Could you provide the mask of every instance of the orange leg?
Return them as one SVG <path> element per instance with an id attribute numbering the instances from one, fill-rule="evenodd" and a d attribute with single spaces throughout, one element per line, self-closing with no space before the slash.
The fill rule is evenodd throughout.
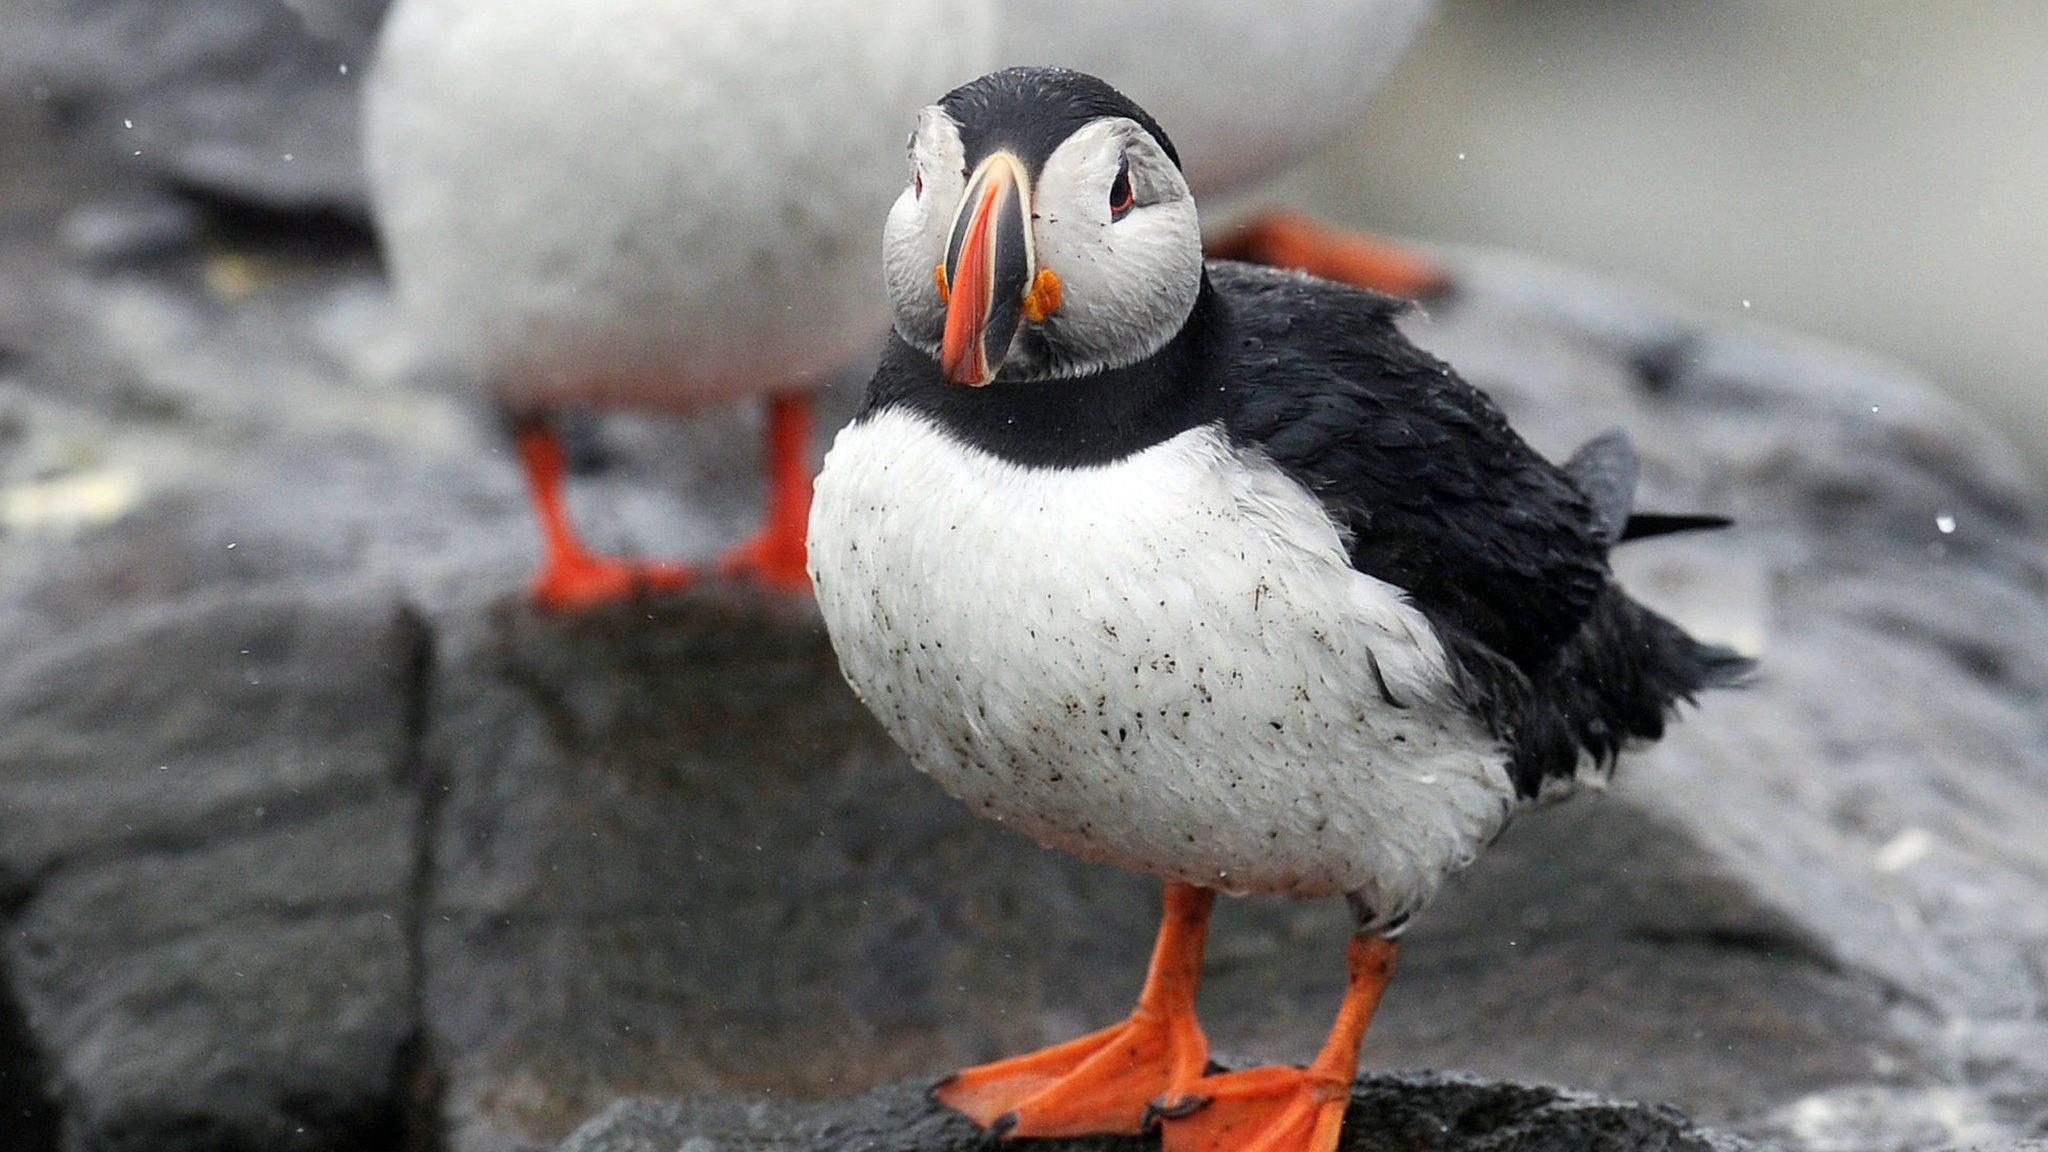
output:
<path id="1" fill-rule="evenodd" d="M 941 1082 L 933 1091 L 938 1100 L 1001 1136 L 1040 1137 L 1141 1132 L 1152 1100 L 1194 1084 L 1206 1069 L 1209 1045 L 1195 1018 L 1194 1003 L 1214 891 L 1170 883 L 1157 944 L 1136 1010 L 1121 1024 L 1033 1053 L 965 1070 Z"/>
<path id="2" fill-rule="evenodd" d="M 1399 946 L 1384 937 L 1359 935 L 1349 944 L 1349 982 L 1342 1007 L 1324 1048 L 1307 1068 L 1264 1067 L 1206 1077 L 1189 1087 L 1181 1099 L 1162 1103 L 1163 1131 L 1162 1152 L 1335 1152 L 1357 1067 L 1359 1048 L 1392 970 Z"/>
<path id="3" fill-rule="evenodd" d="M 543 422 L 528 422 L 515 431 L 515 443 L 526 472 L 543 539 L 544 558 L 531 592 L 536 605 L 551 611 L 574 611 L 652 591 L 678 589 L 688 584 L 694 574 L 684 565 L 622 559 L 592 554 L 578 538 L 562 497 L 567 470 L 565 453 L 557 434 Z"/>
<path id="4" fill-rule="evenodd" d="M 766 518 L 760 531 L 719 558 L 719 571 L 725 575 L 749 577 L 767 586 L 796 593 L 809 590 L 806 543 L 813 474 L 809 456 L 812 424 L 811 398 L 803 393 L 773 396 L 768 404 L 766 455 L 769 489 Z"/>
<path id="5" fill-rule="evenodd" d="M 1304 271 L 1322 278 L 1412 299 L 1435 295 L 1450 286 L 1448 276 L 1429 259 L 1381 238 L 1332 226 L 1301 213 L 1272 209 L 1207 246 L 1212 258 L 1233 259 Z"/>

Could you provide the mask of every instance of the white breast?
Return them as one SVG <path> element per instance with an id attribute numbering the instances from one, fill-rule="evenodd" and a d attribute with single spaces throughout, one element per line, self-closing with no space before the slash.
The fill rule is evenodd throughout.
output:
<path id="1" fill-rule="evenodd" d="M 399 293 L 426 339 L 516 394 L 687 407 L 733 393 L 780 389 L 813 379 L 864 350 L 887 321 L 880 277 L 879 225 L 906 176 L 902 142 L 920 105 L 985 69 L 992 56 L 992 17 L 981 0 L 399 0 L 388 18 L 365 102 L 365 150 L 373 202 Z"/>
<path id="2" fill-rule="evenodd" d="M 1025 469 L 958 443 L 918 415 L 893 409 L 842 431 L 818 481 L 810 550 L 819 601 L 848 679 L 919 766 L 966 803 L 1055 847 L 1186 881 L 1241 891 L 1360 894 L 1384 919 L 1414 910 L 1500 829 L 1513 803 L 1501 749 L 1451 701 L 1445 654 L 1427 622 L 1390 587 L 1350 568 L 1337 535 L 1313 497 L 1275 468 L 1234 451 L 1217 431 L 1202 427 L 1104 468 Z"/>
<path id="3" fill-rule="evenodd" d="M 1210 197 L 1274 175 L 1352 124 L 1409 48 L 1433 6 L 1432 0 L 1263 0 L 1254 4 L 1210 0 L 1000 0 L 999 44 L 1005 63 L 1057 63 L 1097 75 L 1113 84 L 1153 115 L 1175 141 L 1197 197 Z"/>

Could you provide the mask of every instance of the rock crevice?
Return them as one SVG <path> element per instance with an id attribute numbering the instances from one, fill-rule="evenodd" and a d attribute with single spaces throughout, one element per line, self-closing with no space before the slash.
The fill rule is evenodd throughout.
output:
<path id="1" fill-rule="evenodd" d="M 434 768 L 427 751 L 435 670 L 434 632 L 429 620 L 409 605 L 402 618 L 410 639 L 410 656 L 403 682 L 404 716 L 404 750 L 399 762 L 399 784 L 417 796 L 417 822 L 406 907 L 405 982 L 408 1032 L 396 1052 L 390 1095 L 398 1116 L 398 1138 L 391 1142 L 392 1152 L 443 1152 L 447 1144 L 440 1118 L 446 1084 L 435 1052 L 423 992 L 426 982 L 426 919 L 433 904 L 436 881 L 433 848 L 448 784 Z"/>
<path id="2" fill-rule="evenodd" d="M 33 1032 L 17 1004 L 8 996 L 0 995 L 0 1147 L 21 1152 L 60 1152 L 61 1112 L 58 1102 L 48 1092 L 49 1077 Z M 7 961 L 0 955 L 0 990 L 10 986 Z M 0 927 L 10 922 L 10 917 L 0 913 Z"/>

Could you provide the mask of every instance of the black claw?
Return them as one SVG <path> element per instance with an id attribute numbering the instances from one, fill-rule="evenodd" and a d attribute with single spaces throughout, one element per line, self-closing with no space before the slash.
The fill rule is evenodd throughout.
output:
<path id="1" fill-rule="evenodd" d="M 1163 1097 L 1147 1103 L 1141 1118 L 1141 1128 L 1148 1131 L 1164 1121 L 1184 1119 L 1210 1104 L 1213 1098 L 1196 1094 L 1188 1094 L 1170 1102 L 1162 1103 Z"/>
<path id="2" fill-rule="evenodd" d="M 1020 1118 L 1017 1112 L 1013 1110 L 1004 1113 L 996 1118 L 988 1127 L 987 1132 L 991 1138 L 999 1140 L 1003 1138 L 1020 1123 Z"/>
<path id="3" fill-rule="evenodd" d="M 933 1082 L 928 1089 L 928 1093 L 936 1093 L 949 1087 L 959 1079 L 959 1073 L 955 1072 L 946 1075 Z"/>

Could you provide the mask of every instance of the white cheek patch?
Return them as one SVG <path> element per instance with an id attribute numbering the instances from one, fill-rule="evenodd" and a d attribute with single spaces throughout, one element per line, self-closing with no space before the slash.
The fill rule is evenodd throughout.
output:
<path id="1" fill-rule="evenodd" d="M 1038 179 L 1035 229 L 1040 266 L 1054 270 L 1064 285 L 1062 306 L 1045 327 L 1054 361 L 1047 366 L 1052 375 L 1073 376 L 1132 363 L 1154 353 L 1178 332 L 1198 294 L 1203 260 L 1199 222 L 1194 203 L 1178 170 L 1146 132 L 1129 119 L 1104 119 L 1078 130 L 1047 159 Z M 1112 221 L 1108 195 L 1121 157 L 1129 159 L 1135 185 L 1143 190 L 1137 206 L 1121 219 Z"/>
<path id="2" fill-rule="evenodd" d="M 1126 151 L 1123 132 L 1111 131 L 1114 122 L 1101 122 L 1078 131 L 1046 160 L 1039 175 L 1037 185 L 1041 222 L 1088 223 L 1104 227 L 1113 221 L 1108 195 Z"/>
<path id="3" fill-rule="evenodd" d="M 932 272 L 944 256 L 947 223 L 964 190 L 964 147 L 955 121 L 934 105 L 923 110 L 911 144 L 912 160 L 923 182 L 921 193 L 912 185 L 906 186 L 889 213 L 884 236 L 885 278 L 891 301 L 893 322 L 898 334 L 913 345 L 935 350 L 945 310 Z"/>

